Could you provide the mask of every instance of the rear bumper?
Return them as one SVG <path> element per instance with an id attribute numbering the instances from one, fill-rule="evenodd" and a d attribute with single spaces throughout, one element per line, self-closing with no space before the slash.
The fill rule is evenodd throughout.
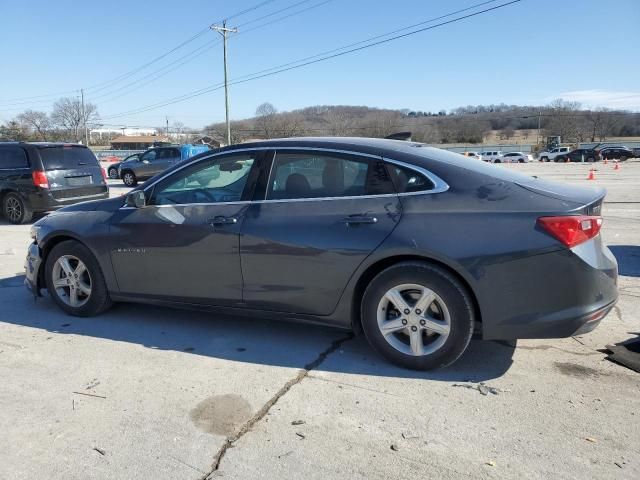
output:
<path id="1" fill-rule="evenodd" d="M 51 191 L 45 189 L 41 189 L 36 193 L 31 194 L 28 199 L 31 209 L 37 213 L 52 211 L 71 205 L 92 200 L 109 199 L 109 193 L 108 186 L 105 186 L 105 191 L 89 195 L 74 195 L 72 189 L 67 193 L 69 196 L 62 198 L 55 198 Z"/>
<path id="2" fill-rule="evenodd" d="M 618 298 L 617 283 L 617 263 L 613 255 L 598 236 L 594 239 L 570 250 L 566 249 L 516 260 L 509 263 L 508 267 L 503 264 L 486 268 L 479 299 L 483 324 L 483 338 L 490 339 L 547 338 L 561 338 L 592 331 L 614 306 Z"/>

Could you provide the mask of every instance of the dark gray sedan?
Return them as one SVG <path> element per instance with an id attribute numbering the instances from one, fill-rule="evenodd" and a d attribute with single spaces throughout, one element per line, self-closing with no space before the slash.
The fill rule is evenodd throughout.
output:
<path id="1" fill-rule="evenodd" d="M 465 350 L 475 329 L 486 339 L 564 337 L 592 330 L 617 301 L 617 263 L 599 235 L 604 191 L 544 181 L 423 144 L 391 140 L 334 138 L 310 138 L 267 141 L 233 146 L 194 157 L 158 175 L 122 198 L 84 203 L 63 209 L 35 223 L 26 264 L 27 284 L 36 295 L 45 286 L 56 303 L 69 314 L 88 317 L 105 311 L 116 300 L 254 314 L 264 317 L 317 322 L 363 332 L 373 347 L 390 361 L 412 369 L 438 368 L 454 362 Z"/>

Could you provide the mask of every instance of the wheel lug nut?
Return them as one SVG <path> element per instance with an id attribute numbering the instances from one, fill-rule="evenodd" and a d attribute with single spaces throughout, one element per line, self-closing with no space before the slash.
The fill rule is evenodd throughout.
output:
<path id="1" fill-rule="evenodd" d="M 410 312 L 410 310 L 409 309 L 405 309 L 404 312 L 405 314 L 409 314 Z"/>
<path id="2" fill-rule="evenodd" d="M 425 320 L 421 320 L 420 323 L 423 327 L 424 326 L 426 325 L 426 321 Z"/>
<path id="3" fill-rule="evenodd" d="M 415 312 L 415 313 L 419 315 L 423 312 L 419 309 L 416 309 Z"/>
<path id="4" fill-rule="evenodd" d="M 415 332 L 417 331 L 417 327 L 416 326 L 412 326 L 411 329 L 414 333 Z"/>
<path id="5" fill-rule="evenodd" d="M 405 325 L 407 324 L 407 320 L 406 319 L 402 319 L 402 324 Z"/>

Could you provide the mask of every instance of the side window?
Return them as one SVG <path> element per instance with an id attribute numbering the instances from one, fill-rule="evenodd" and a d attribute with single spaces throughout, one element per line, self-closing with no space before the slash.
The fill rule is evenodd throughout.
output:
<path id="1" fill-rule="evenodd" d="M 141 161 L 153 162 L 156 158 L 157 152 L 157 150 L 150 150 L 142 155 L 141 157 Z"/>
<path id="2" fill-rule="evenodd" d="M 291 199 L 341 197 L 385 194 L 394 193 L 393 186 L 382 161 L 320 153 L 295 153 L 285 152 L 276 154 L 267 190 L 267 199 Z"/>
<path id="3" fill-rule="evenodd" d="M 0 148 L 0 169 L 5 169 L 28 168 L 29 166 L 27 159 L 26 154 L 21 148 L 10 147 L 8 148 Z"/>
<path id="4" fill-rule="evenodd" d="M 176 172 L 155 186 L 150 197 L 150 204 L 159 205 L 236 202 L 242 200 L 242 195 L 254 162 L 255 154 L 243 154 L 215 158 L 202 161 L 196 164 Z"/>
<path id="5" fill-rule="evenodd" d="M 398 193 L 408 193 L 432 190 L 434 186 L 432 181 L 413 169 L 392 164 L 387 164 L 392 173 L 394 183 Z"/>

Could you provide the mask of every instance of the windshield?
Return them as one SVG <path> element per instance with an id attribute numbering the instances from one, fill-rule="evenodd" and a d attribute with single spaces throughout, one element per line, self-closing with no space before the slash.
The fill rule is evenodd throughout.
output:
<path id="1" fill-rule="evenodd" d="M 43 166 L 45 170 L 62 170 L 73 169 L 84 166 L 97 166 L 98 162 L 93 153 L 87 147 L 71 146 L 62 146 L 42 147 L 39 151 Z"/>

